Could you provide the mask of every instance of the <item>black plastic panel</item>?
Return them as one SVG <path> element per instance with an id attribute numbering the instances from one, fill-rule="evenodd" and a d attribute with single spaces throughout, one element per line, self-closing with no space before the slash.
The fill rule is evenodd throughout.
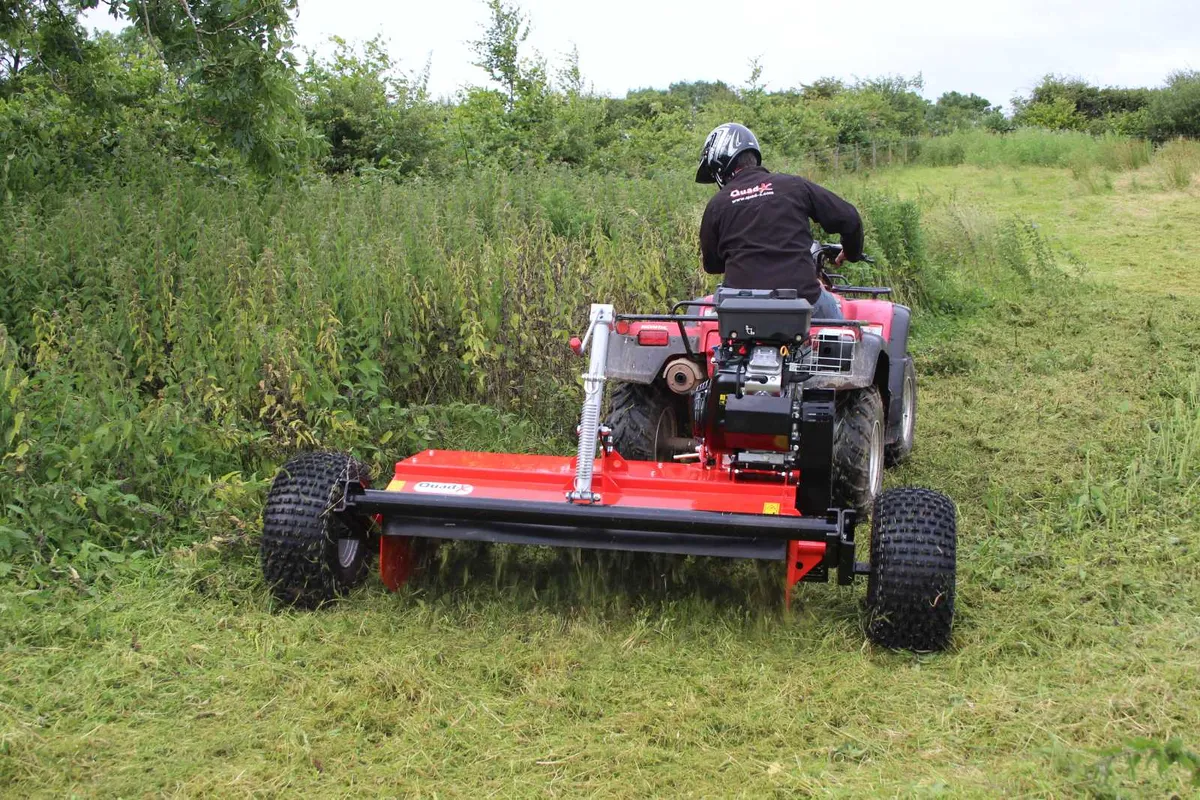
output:
<path id="1" fill-rule="evenodd" d="M 717 311 L 719 331 L 723 340 L 767 342 L 785 344 L 804 340 L 808 335 L 812 314 L 812 306 L 804 299 L 794 297 L 780 298 L 776 290 L 726 290 L 719 294 Z"/>

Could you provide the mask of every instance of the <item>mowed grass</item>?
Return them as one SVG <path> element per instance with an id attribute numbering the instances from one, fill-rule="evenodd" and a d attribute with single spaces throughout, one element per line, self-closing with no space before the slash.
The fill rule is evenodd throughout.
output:
<path id="1" fill-rule="evenodd" d="M 919 319 L 916 335 L 921 391 L 917 451 L 888 481 L 929 485 L 953 495 L 960 511 L 959 609 L 953 650 L 926 657 L 882 651 L 865 643 L 858 616 L 865 589 L 805 584 L 789 613 L 779 607 L 780 570 L 723 562 L 627 559 L 542 551 L 458 552 L 398 596 L 385 593 L 376 580 L 333 608 L 305 614 L 275 607 L 259 581 L 252 530 L 150 562 L 117 585 L 0 594 L 0 792 L 12 795 L 423 794 L 929 796 L 1189 795 L 1191 774 L 1181 767 L 1132 769 L 1120 754 L 1139 738 L 1200 749 L 1200 375 L 1200 225 L 1196 190 L 1147 192 L 1119 182 L 1110 193 L 1081 194 L 1067 169 L 982 170 L 960 167 L 889 172 L 871 179 L 924 199 L 928 228 L 967 232 L 1014 215 L 1036 222 L 1061 255 L 1067 273 L 1032 274 L 1023 294 L 1000 291 L 968 317 Z M 500 429 L 480 444 L 497 450 L 522 444 Z"/>
<path id="2" fill-rule="evenodd" d="M 1168 294 L 1196 296 L 1200 291 L 1199 254 L 1196 231 L 1200 228 L 1200 182 L 1182 190 L 1171 188 L 1157 163 L 1131 172 L 1109 175 L 1110 188 L 1074 177 L 1070 170 L 1039 167 L 1000 167 L 914 168 L 882 172 L 867 177 L 865 182 L 923 200 L 927 208 L 973 213 L 981 211 L 1000 216 L 1016 215 L 1032 221 L 1060 250 L 1069 266 L 1080 267 L 1086 275 L 1131 297 L 1147 295 L 1152 299 Z"/>

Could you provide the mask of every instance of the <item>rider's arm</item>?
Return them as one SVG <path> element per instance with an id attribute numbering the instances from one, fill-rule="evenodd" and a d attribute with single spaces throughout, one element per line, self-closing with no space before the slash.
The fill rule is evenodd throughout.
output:
<path id="1" fill-rule="evenodd" d="M 725 263 L 719 252 L 719 228 L 714 204 L 710 202 L 704 212 L 700 227 L 700 244 L 703 267 L 706 273 L 713 274 L 723 274 L 725 270 Z"/>
<path id="2" fill-rule="evenodd" d="M 811 206 L 810 211 L 811 218 L 817 221 L 825 231 L 840 234 L 845 259 L 856 262 L 862 258 L 864 238 L 861 218 L 855 207 L 828 190 L 809 181 L 808 186 Z"/>

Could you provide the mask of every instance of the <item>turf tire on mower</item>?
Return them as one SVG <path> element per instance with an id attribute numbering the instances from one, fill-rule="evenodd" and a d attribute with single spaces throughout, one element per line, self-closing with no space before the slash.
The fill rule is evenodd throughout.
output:
<path id="1" fill-rule="evenodd" d="M 876 499 L 872 523 L 867 601 L 867 636 L 873 642 L 885 647 L 923 652 L 941 650 L 949 644 L 954 610 L 956 562 L 956 525 L 955 506 L 949 498 L 937 492 L 919 488 L 899 488 L 886 491 Z"/>
<path id="2" fill-rule="evenodd" d="M 368 486 L 371 477 L 366 466 L 348 456 L 335 453 L 307 453 L 292 458 L 277 475 L 268 494 L 263 516 L 261 558 L 264 577 L 276 597 L 289 604 L 310 608 L 331 601 L 361 583 L 366 577 L 370 551 L 370 540 L 347 528 L 344 522 L 328 512 L 340 499 L 346 480 L 357 480 Z"/>
<path id="3" fill-rule="evenodd" d="M 852 507 L 865 517 L 882 487 L 882 476 L 884 464 L 884 408 L 878 389 L 874 386 L 838 393 L 833 448 L 833 502 L 835 506 Z"/>
<path id="4" fill-rule="evenodd" d="M 684 451 L 670 446 L 666 440 L 686 436 L 681 427 L 688 422 L 686 406 L 677 395 L 657 384 L 621 383 L 616 383 L 612 393 L 608 423 L 612 430 L 613 443 L 617 453 L 629 460 L 644 461 L 671 461 L 674 455 Z"/>
<path id="5" fill-rule="evenodd" d="M 901 463 L 906 460 L 911 453 L 915 439 L 915 430 L 917 410 L 917 386 L 915 369 L 910 359 L 905 366 L 902 388 L 902 394 L 901 429 L 899 438 L 893 443 L 886 446 L 885 451 L 885 461 L 888 466 L 893 466 Z"/>

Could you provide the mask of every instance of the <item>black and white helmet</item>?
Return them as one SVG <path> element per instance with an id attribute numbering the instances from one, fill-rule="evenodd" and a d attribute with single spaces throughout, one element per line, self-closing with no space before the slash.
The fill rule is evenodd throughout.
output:
<path id="1" fill-rule="evenodd" d="M 740 124 L 731 122 L 720 125 L 710 133 L 704 144 L 695 180 L 699 183 L 715 183 L 723 187 L 731 177 L 731 170 L 735 161 L 740 154 L 749 150 L 755 152 L 761 165 L 762 157 L 757 138 L 748 128 Z"/>

